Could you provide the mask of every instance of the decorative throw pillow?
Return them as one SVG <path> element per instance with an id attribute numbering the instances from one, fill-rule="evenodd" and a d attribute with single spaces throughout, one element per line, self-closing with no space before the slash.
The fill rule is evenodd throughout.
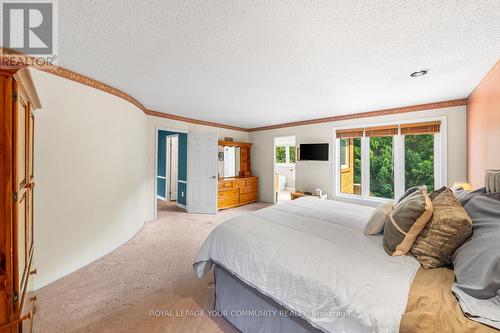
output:
<path id="1" fill-rule="evenodd" d="M 374 211 L 369 220 L 365 228 L 364 233 L 366 235 L 374 235 L 378 234 L 383 231 L 386 222 L 390 215 L 394 210 L 395 205 L 393 201 L 391 201 L 381 205 Z"/>
<path id="2" fill-rule="evenodd" d="M 389 255 L 394 256 L 403 255 L 411 249 L 413 243 L 430 219 L 432 215 L 433 209 L 432 203 L 425 187 L 421 187 L 398 203 L 386 223 L 384 229 L 384 234 L 383 245 L 385 250 Z"/>
<path id="3" fill-rule="evenodd" d="M 421 190 L 422 188 L 426 188 L 426 186 L 424 185 L 420 186 L 415 186 L 408 189 L 406 191 L 403 195 L 398 201 L 397 203 L 399 204 L 402 201 L 407 197 L 412 194 L 416 192 L 417 191 Z"/>
<path id="4" fill-rule="evenodd" d="M 488 193 L 500 192 L 500 170 L 486 170 L 485 183 L 486 189 Z"/>
<path id="5" fill-rule="evenodd" d="M 433 200 L 439 195 L 447 189 L 447 187 L 445 186 L 442 187 L 433 191 L 429 194 L 430 199 Z"/>
<path id="6" fill-rule="evenodd" d="M 455 197 L 450 189 L 446 188 L 444 190 L 440 189 L 432 201 L 434 212 L 431 220 L 420 234 L 414 243 L 411 250 L 412 253 L 422 265 L 426 269 L 439 267 L 451 263 L 451 256 L 456 249 L 465 242 L 472 232 L 472 220 L 460 203 Z"/>

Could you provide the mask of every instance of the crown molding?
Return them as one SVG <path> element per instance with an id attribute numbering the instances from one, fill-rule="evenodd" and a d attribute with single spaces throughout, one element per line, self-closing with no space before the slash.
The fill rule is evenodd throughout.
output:
<path id="1" fill-rule="evenodd" d="M 123 91 L 99 81 L 66 68 L 51 64 L 40 66 L 36 63 L 36 58 L 18 53 L 7 48 L 0 48 L 0 58 L 8 58 L 17 60 L 21 63 L 30 65 L 22 67 L 30 67 L 94 88 L 121 98 L 131 103 L 137 107 L 147 115 L 157 117 L 189 123 L 233 130 L 245 132 L 252 132 L 299 126 L 353 119 L 379 116 L 443 108 L 467 105 L 467 99 L 460 99 L 402 107 L 359 113 L 306 120 L 252 128 L 246 128 L 191 118 L 147 109 L 145 106 L 136 99 Z M 490 72 L 487 77 L 500 66 L 500 60 Z M 486 76 L 476 89 L 486 80 Z"/>
<path id="2" fill-rule="evenodd" d="M 19 53 L 7 48 L 0 48 L 0 56 L 2 59 L 2 64 L 4 63 L 3 59 L 7 58 L 18 64 L 19 68 L 33 68 L 48 73 L 88 86 L 105 92 L 114 95 L 131 103 L 140 109 L 144 112 L 146 111 L 144 105 L 134 98 L 126 93 L 118 89 L 99 81 L 60 66 L 49 64 L 39 65 L 36 60 L 36 58 Z"/>
<path id="3" fill-rule="evenodd" d="M 145 110 L 147 115 L 159 117 L 178 121 L 191 123 L 196 124 L 209 126 L 239 131 L 248 132 L 250 131 L 250 129 L 229 125 L 213 122 L 195 119 L 176 115 L 150 110 Z"/>
<path id="4" fill-rule="evenodd" d="M 458 99 L 454 100 L 444 101 L 439 102 L 408 106 L 367 112 L 336 116 L 321 118 L 286 123 L 274 125 L 259 127 L 250 129 L 250 132 L 269 130 L 283 128 L 307 125 L 346 120 L 361 118 L 373 117 L 412 112 L 421 111 L 467 105 L 467 99 Z"/>

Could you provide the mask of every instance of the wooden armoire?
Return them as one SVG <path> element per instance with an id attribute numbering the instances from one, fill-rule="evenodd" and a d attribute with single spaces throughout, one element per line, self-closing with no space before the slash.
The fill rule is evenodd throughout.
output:
<path id="1" fill-rule="evenodd" d="M 39 99 L 35 90 L 29 71 L 25 69 L 0 69 L 0 187 L 0 333 L 30 332 L 35 306 L 36 297 L 32 292 L 32 283 L 36 270 L 32 265 L 33 251 L 33 216 L 34 196 L 33 192 L 34 184 L 33 160 L 34 146 L 34 110 L 41 107 Z"/>

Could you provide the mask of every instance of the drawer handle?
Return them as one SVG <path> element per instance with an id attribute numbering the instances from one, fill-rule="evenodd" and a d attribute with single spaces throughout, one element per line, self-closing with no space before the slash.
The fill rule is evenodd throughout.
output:
<path id="1" fill-rule="evenodd" d="M 34 270 L 30 271 L 30 273 L 28 274 L 32 275 L 36 275 L 37 273 L 37 269 L 35 268 Z"/>

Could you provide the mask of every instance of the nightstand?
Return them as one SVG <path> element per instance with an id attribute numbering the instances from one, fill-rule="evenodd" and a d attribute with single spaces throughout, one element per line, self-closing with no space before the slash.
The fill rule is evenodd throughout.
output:
<path id="1" fill-rule="evenodd" d="M 324 200 L 327 200 L 327 194 L 323 194 L 320 196 L 313 194 L 306 194 L 303 192 L 299 191 L 295 191 L 290 193 L 291 200 L 294 200 L 301 197 L 312 197 Z"/>

